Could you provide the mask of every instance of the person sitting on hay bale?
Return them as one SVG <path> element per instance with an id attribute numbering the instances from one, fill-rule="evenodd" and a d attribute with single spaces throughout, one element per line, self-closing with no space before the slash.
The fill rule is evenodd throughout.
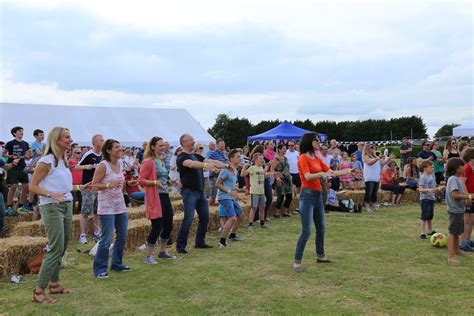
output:
<path id="1" fill-rule="evenodd" d="M 331 181 L 332 180 L 328 179 L 327 184 L 328 195 L 327 199 L 325 203 L 325 210 L 328 211 L 351 212 L 350 213 L 356 212 L 360 212 L 362 206 L 356 205 L 352 199 L 350 199 L 338 200 L 337 196 L 336 191 L 331 188 Z"/>
<path id="2" fill-rule="evenodd" d="M 397 170 L 397 165 L 395 161 L 390 161 L 388 167 L 383 171 L 381 181 L 381 189 L 384 190 L 393 192 L 392 197 L 392 205 L 399 205 L 404 192 L 405 192 L 405 187 L 398 184 L 399 182 L 399 174 Z"/>
<path id="3" fill-rule="evenodd" d="M 1 188 L 2 183 L 0 181 L 0 238 L 3 237 L 4 219 L 5 214 L 5 210 L 3 194 L 1 194 L 3 188 Z M 0 159 L 0 168 L 2 168 L 6 170 L 8 170 L 12 168 L 18 164 L 19 160 L 20 159 L 14 159 L 12 163 L 8 163 L 8 164 L 2 159 Z"/>

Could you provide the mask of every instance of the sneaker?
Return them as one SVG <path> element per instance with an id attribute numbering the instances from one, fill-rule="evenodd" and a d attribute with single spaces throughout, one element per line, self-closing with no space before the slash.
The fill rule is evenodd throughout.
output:
<path id="1" fill-rule="evenodd" d="M 269 225 L 265 223 L 266 224 L 260 225 L 260 228 L 265 229 L 267 229 L 271 227 Z"/>
<path id="2" fill-rule="evenodd" d="M 188 254 L 188 250 L 187 252 L 184 248 L 178 248 L 176 249 L 177 253 L 184 254 Z"/>
<path id="3" fill-rule="evenodd" d="M 224 227 L 219 227 L 218 232 L 222 232 L 223 228 Z"/>
<path id="4" fill-rule="evenodd" d="M 171 256 L 173 255 L 168 254 L 168 252 L 158 253 L 158 258 L 166 260 L 175 260 L 176 258 L 176 256 Z"/>
<path id="5" fill-rule="evenodd" d="M 462 243 L 460 246 L 460 250 L 464 251 L 465 252 L 474 252 L 474 248 L 470 247 L 470 245 L 465 243 Z"/>
<path id="6" fill-rule="evenodd" d="M 251 233 L 254 232 L 254 228 L 253 225 L 248 225 L 248 227 L 247 227 L 249 232 Z"/>
<path id="7" fill-rule="evenodd" d="M 94 232 L 92 235 L 92 238 L 97 242 L 99 242 L 101 238 L 101 234 L 100 232 L 98 233 Z"/>
<path id="8" fill-rule="evenodd" d="M 230 247 L 226 244 L 222 244 L 220 241 L 218 244 L 219 249 L 228 248 Z"/>
<path id="9" fill-rule="evenodd" d="M 269 218 L 265 218 L 265 222 L 270 222 L 272 220 Z"/>
<path id="10" fill-rule="evenodd" d="M 82 244 L 87 244 L 88 242 L 86 236 L 87 235 L 81 234 L 79 239 L 79 243 Z"/>
<path id="11" fill-rule="evenodd" d="M 14 216 L 18 215 L 16 211 L 10 206 L 11 207 L 8 207 L 5 211 L 5 216 Z"/>
<path id="12" fill-rule="evenodd" d="M 232 241 L 237 242 L 243 241 L 243 239 L 241 237 L 237 236 L 233 237 L 229 237 L 228 239 Z"/>
<path id="13" fill-rule="evenodd" d="M 292 271 L 296 273 L 300 273 L 304 272 L 304 269 L 300 266 L 293 266 L 292 269 Z"/>
<path id="14" fill-rule="evenodd" d="M 151 265 L 155 265 L 158 264 L 158 263 L 153 256 L 147 256 L 146 261 L 145 259 L 145 264 Z"/>
<path id="15" fill-rule="evenodd" d="M 109 277 L 108 273 L 106 272 L 102 272 L 104 273 L 101 273 L 95 276 L 96 278 L 101 279 L 105 279 Z"/>
<path id="16" fill-rule="evenodd" d="M 473 248 L 474 248 L 474 240 L 470 240 L 469 242 L 469 246 Z"/>
<path id="17" fill-rule="evenodd" d="M 20 212 L 26 213 L 31 211 L 31 209 L 29 205 L 27 204 L 24 205 L 20 208 L 17 210 Z"/>
<path id="18" fill-rule="evenodd" d="M 422 240 L 427 239 L 427 235 L 423 233 L 421 234 L 420 234 L 419 238 Z"/>
<path id="19" fill-rule="evenodd" d="M 111 271 L 120 272 L 126 272 L 131 271 L 131 268 L 129 266 L 125 265 L 121 266 L 123 267 L 115 268 L 111 268 Z"/>
<path id="20" fill-rule="evenodd" d="M 429 236 L 436 234 L 435 233 L 437 232 L 433 230 L 434 231 L 430 231 L 432 232 L 427 234 Z"/>

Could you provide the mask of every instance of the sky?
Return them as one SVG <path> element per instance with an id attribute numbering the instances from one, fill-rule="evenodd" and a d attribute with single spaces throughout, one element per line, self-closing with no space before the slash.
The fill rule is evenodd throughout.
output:
<path id="1" fill-rule="evenodd" d="M 0 101 L 24 103 L 174 108 L 185 108 L 206 128 L 211 127 L 219 113 L 248 118 L 254 123 L 268 119 L 293 120 L 362 120 L 417 115 L 424 119 L 431 136 L 444 124 L 465 122 L 474 119 L 474 96 L 473 5 L 471 1 L 310 1 L 248 0 L 152 1 L 0 0 Z"/>

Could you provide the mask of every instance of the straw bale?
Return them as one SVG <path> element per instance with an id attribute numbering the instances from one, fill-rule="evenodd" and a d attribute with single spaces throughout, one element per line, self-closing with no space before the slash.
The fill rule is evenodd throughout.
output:
<path id="1" fill-rule="evenodd" d="M 141 206 L 137 207 L 127 208 L 128 214 L 128 218 L 130 222 L 132 220 L 146 218 L 145 210 L 145 206 Z"/>
<path id="2" fill-rule="evenodd" d="M 0 239 L 0 277 L 7 277 L 13 274 L 20 274 L 26 272 L 24 266 L 27 260 L 40 253 L 47 243 L 47 239 L 39 237 L 10 237 L 8 238 Z"/>
<path id="3" fill-rule="evenodd" d="M 149 233 L 151 228 L 151 224 L 149 220 L 141 218 L 143 219 L 139 219 L 133 220 L 128 223 L 128 233 L 125 248 L 128 251 L 133 251 L 142 244 L 146 242 L 146 239 Z"/>
<path id="4" fill-rule="evenodd" d="M 20 212 L 19 211 L 18 216 L 9 216 L 4 218 L 4 232 L 6 236 L 7 236 L 11 235 L 16 225 L 21 222 L 28 222 L 32 221 L 33 216 L 33 212 L 28 212 L 26 213 Z"/>
<path id="5" fill-rule="evenodd" d="M 182 200 L 182 198 L 180 194 L 178 193 L 171 193 L 173 192 L 169 193 L 169 197 L 171 201 Z"/>
<path id="6" fill-rule="evenodd" d="M 175 200 L 171 202 L 171 203 L 173 210 L 174 214 L 181 213 L 185 212 L 184 211 L 184 205 L 182 200 Z"/>

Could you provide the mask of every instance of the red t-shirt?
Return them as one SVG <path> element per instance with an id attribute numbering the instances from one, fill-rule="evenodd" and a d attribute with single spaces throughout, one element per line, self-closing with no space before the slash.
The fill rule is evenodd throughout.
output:
<path id="1" fill-rule="evenodd" d="M 470 164 L 466 162 L 465 167 L 465 172 L 464 176 L 466 177 L 466 187 L 469 193 L 474 193 L 474 171 Z"/>
<path id="2" fill-rule="evenodd" d="M 319 178 L 310 180 L 310 181 L 306 180 L 304 176 L 308 172 L 312 174 L 317 173 L 324 172 L 328 172 L 329 168 L 320 158 L 316 156 L 312 159 L 305 154 L 301 154 L 298 159 L 298 169 L 302 184 L 302 188 L 308 188 L 319 191 L 322 191 L 320 179 Z"/>
<path id="3" fill-rule="evenodd" d="M 138 184 L 134 186 L 129 185 L 127 184 L 125 189 L 127 193 L 129 195 L 135 192 L 140 192 L 140 190 Z M 129 174 L 125 174 L 124 177 L 125 177 L 125 181 L 129 181 L 133 180 L 133 177 Z"/>
<path id="4" fill-rule="evenodd" d="M 73 180 L 72 183 L 74 185 L 81 185 L 82 183 L 82 175 L 83 171 L 81 170 L 77 170 L 71 169 L 72 179 Z M 71 159 L 67 162 L 69 162 L 70 167 L 74 167 L 79 163 Z"/>

